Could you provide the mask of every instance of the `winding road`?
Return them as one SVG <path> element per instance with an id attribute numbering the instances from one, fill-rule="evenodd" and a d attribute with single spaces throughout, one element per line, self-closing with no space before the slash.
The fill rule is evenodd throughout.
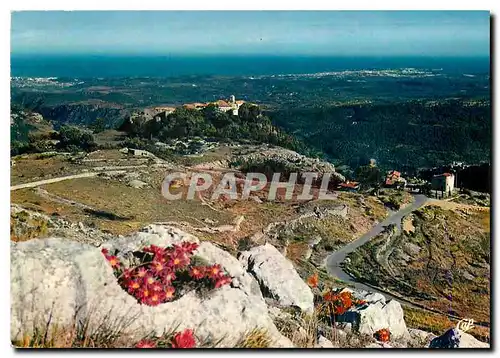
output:
<path id="1" fill-rule="evenodd" d="M 419 194 L 414 196 L 415 199 L 413 203 L 392 214 L 383 221 L 375 226 L 368 232 L 359 238 L 351 242 L 345 246 L 329 255 L 326 260 L 326 269 L 329 274 L 358 289 L 367 291 L 380 293 L 389 299 L 393 299 L 408 306 L 416 308 L 422 308 L 421 306 L 393 295 L 383 290 L 380 290 L 373 286 L 362 283 L 357 281 L 342 269 L 341 264 L 345 259 L 347 255 L 366 243 L 383 231 L 385 227 L 392 224 L 396 225 L 398 229 L 401 229 L 401 222 L 403 217 L 423 206 L 429 199 L 424 195 Z"/>
<path id="2" fill-rule="evenodd" d="M 366 243 L 383 231 L 386 226 L 393 224 L 401 231 L 401 226 L 402 218 L 412 212 L 420 208 L 430 201 L 435 200 L 428 198 L 423 194 L 414 195 L 415 199 L 413 203 L 394 213 L 382 222 L 373 227 L 371 230 L 356 240 L 329 255 L 326 260 L 326 269 L 329 274 L 339 279 L 360 290 L 379 293 L 383 295 L 388 299 L 393 299 L 399 302 L 403 305 L 445 315 L 451 318 L 460 320 L 462 318 L 420 305 L 412 302 L 400 296 L 396 296 L 386 291 L 371 285 L 365 284 L 357 281 L 342 269 L 341 264 L 347 255 Z M 475 322 L 477 326 L 489 327 L 489 323 L 485 322 Z"/>
<path id="3" fill-rule="evenodd" d="M 328 273 L 346 282 L 355 286 L 361 286 L 369 287 L 353 280 L 351 276 L 344 272 L 340 265 L 343 262 L 347 255 L 366 243 L 383 231 L 386 226 L 393 224 L 397 226 L 400 230 L 402 218 L 408 214 L 422 207 L 428 200 L 427 196 L 419 194 L 414 196 L 415 200 L 412 204 L 406 206 L 402 209 L 392 214 L 386 219 L 372 228 L 371 230 L 356 240 L 351 242 L 345 246 L 329 255 L 326 260 L 326 267 Z"/>

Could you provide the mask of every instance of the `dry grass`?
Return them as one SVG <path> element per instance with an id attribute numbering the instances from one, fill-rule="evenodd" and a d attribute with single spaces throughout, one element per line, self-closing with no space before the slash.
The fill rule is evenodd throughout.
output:
<path id="1" fill-rule="evenodd" d="M 30 216 L 25 212 L 19 212 L 17 213 L 11 213 L 10 232 L 11 240 L 17 242 L 22 241 L 26 241 L 34 238 L 43 237 L 47 236 L 48 230 L 48 221 L 41 217 Z"/>
<path id="2" fill-rule="evenodd" d="M 40 154 L 30 154 L 13 158 L 16 164 L 11 169 L 11 185 L 13 185 L 63 176 L 79 173 L 81 170 L 81 166 L 70 162 L 67 159 L 64 155 L 59 155 L 48 157 L 40 157 Z"/>
<path id="3" fill-rule="evenodd" d="M 243 337 L 236 343 L 235 348 L 251 348 L 255 349 L 272 347 L 272 341 L 269 336 L 267 330 L 258 328 L 256 328 L 243 335 Z"/>
<path id="4" fill-rule="evenodd" d="M 96 178 L 82 178 L 69 181 L 54 183 L 42 187 L 51 194 L 89 206 L 98 212 L 111 214 L 115 219 L 109 219 L 109 216 L 89 213 L 75 206 L 51 201 L 39 196 L 36 192 L 29 189 L 14 191 L 10 201 L 42 211 L 50 215 L 55 212 L 72 221 L 92 222 L 101 229 L 116 234 L 127 234 L 153 222 L 176 221 L 185 221 L 195 226 L 200 226 L 200 220 L 207 218 L 216 221 L 219 225 L 230 224 L 232 219 L 231 215 L 215 211 L 195 200 L 191 201 L 185 200 L 169 201 L 163 198 L 159 189 L 150 188 L 140 189 L 132 188 L 121 182 Z"/>
<path id="5" fill-rule="evenodd" d="M 93 315 L 91 310 L 87 316 L 79 323 L 75 316 L 73 324 L 62 327 L 52 323 L 52 315 L 50 315 L 45 323 L 41 324 L 35 324 L 31 331 L 20 334 L 23 338 L 18 341 L 13 341 L 12 345 L 17 348 L 123 348 L 130 347 L 132 343 L 129 336 L 124 333 L 134 318 L 130 319 L 109 319 L 110 315 L 106 315 L 95 325 L 91 327 L 91 322 Z"/>
<path id="6" fill-rule="evenodd" d="M 422 310 L 403 306 L 405 322 L 409 328 L 414 328 L 424 330 L 435 334 L 440 335 L 450 328 L 455 327 L 458 321 L 451 319 L 446 316 Z M 490 342 L 490 331 L 487 327 L 475 326 L 472 330 L 468 332 L 476 338 L 484 342 Z"/>

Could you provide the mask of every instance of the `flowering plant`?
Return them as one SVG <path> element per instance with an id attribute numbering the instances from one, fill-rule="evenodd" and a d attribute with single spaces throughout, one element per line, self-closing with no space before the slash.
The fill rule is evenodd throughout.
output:
<path id="1" fill-rule="evenodd" d="M 181 332 L 177 332 L 172 335 L 169 334 L 166 340 L 163 337 L 155 340 L 151 339 L 143 339 L 137 343 L 136 342 L 135 348 L 162 348 L 166 347 L 173 348 L 196 348 L 196 343 L 193 330 L 191 329 L 186 329 Z"/>
<path id="2" fill-rule="evenodd" d="M 218 288 L 231 282 L 231 277 L 227 275 L 219 264 L 208 266 L 194 266 L 191 261 L 194 252 L 199 244 L 184 242 L 167 248 L 151 245 L 138 252 L 128 255 L 128 259 L 122 260 L 118 257 L 118 252 L 111 256 L 107 249 L 100 250 L 112 267 L 121 287 L 135 298 L 142 304 L 153 306 L 170 301 L 179 296 L 179 292 L 185 285 L 193 282 L 201 287 Z"/>
<path id="3" fill-rule="evenodd" d="M 353 301 L 352 293 L 348 291 L 339 292 L 329 291 L 323 295 L 323 299 L 332 310 L 334 314 L 339 315 L 344 313 L 353 306 Z"/>
<path id="4" fill-rule="evenodd" d="M 374 337 L 379 341 L 382 342 L 386 342 L 390 340 L 390 333 L 389 329 L 380 329 L 374 333 Z"/>

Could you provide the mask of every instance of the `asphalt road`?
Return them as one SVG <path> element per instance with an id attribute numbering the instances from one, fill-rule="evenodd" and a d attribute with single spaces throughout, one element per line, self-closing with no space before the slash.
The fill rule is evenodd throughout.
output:
<path id="1" fill-rule="evenodd" d="M 333 276 L 359 289 L 375 292 L 378 292 L 390 299 L 394 299 L 401 302 L 403 304 L 414 306 L 413 304 L 400 298 L 391 295 L 383 291 L 378 290 L 374 287 L 355 281 L 350 275 L 343 271 L 342 267 L 339 265 L 343 262 L 347 255 L 366 243 L 383 231 L 385 227 L 391 224 L 396 225 L 400 230 L 402 218 L 411 212 L 420 208 L 427 202 L 428 198 L 424 195 L 414 195 L 415 199 L 413 203 L 392 214 L 382 222 L 373 227 L 370 231 L 365 234 L 358 239 L 350 243 L 329 255 L 326 260 L 326 268 L 328 273 Z"/>

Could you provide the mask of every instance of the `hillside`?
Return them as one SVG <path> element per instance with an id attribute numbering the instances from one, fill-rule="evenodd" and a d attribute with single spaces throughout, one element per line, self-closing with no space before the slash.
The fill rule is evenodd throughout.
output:
<path id="1" fill-rule="evenodd" d="M 417 303 L 455 316 L 468 316 L 480 322 L 490 322 L 490 219 L 489 209 L 444 202 L 439 206 L 432 203 L 405 218 L 403 222 L 403 232 L 399 233 L 389 229 L 384 233 L 350 254 L 345 262 L 346 269 L 357 279 L 396 293 Z"/>
<path id="2" fill-rule="evenodd" d="M 325 153 L 333 161 L 350 166 L 353 170 L 374 157 L 381 166 L 389 169 L 396 169 L 415 173 L 418 168 L 444 165 L 454 161 L 477 163 L 490 160 L 491 134 L 491 109 L 489 101 L 447 100 L 429 101 L 425 100 L 417 101 L 411 101 L 352 105 L 346 104 L 333 107 L 295 109 L 281 109 L 268 114 L 274 124 L 301 138 L 309 145 Z"/>

